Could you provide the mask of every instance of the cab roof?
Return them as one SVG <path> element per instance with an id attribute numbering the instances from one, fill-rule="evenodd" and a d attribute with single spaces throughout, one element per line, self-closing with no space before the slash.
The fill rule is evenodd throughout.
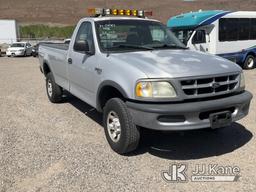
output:
<path id="1" fill-rule="evenodd" d="M 144 18 L 129 16 L 102 16 L 102 17 L 100 16 L 98 17 L 88 17 L 81 19 L 84 20 L 99 21 L 114 20 L 138 20 L 151 21 L 155 21 L 159 22 L 159 21 L 154 19 Z"/>

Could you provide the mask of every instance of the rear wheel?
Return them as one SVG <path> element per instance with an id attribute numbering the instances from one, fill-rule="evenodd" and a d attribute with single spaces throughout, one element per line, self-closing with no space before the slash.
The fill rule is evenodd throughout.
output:
<path id="1" fill-rule="evenodd" d="M 46 75 L 46 87 L 47 95 L 49 99 L 52 103 L 57 103 L 62 101 L 62 88 L 58 85 L 56 84 L 52 73 L 51 72 Z"/>
<path id="2" fill-rule="evenodd" d="M 255 57 L 252 55 L 248 55 L 245 60 L 243 67 L 245 69 L 253 69 L 255 66 Z"/>
<path id="3" fill-rule="evenodd" d="M 126 106 L 126 105 L 121 99 L 117 98 L 112 98 L 107 102 L 105 107 L 104 108 L 103 120 L 106 137 L 109 144 L 114 151 L 120 154 L 124 154 L 132 151 L 136 149 L 139 143 L 140 136 L 140 132 L 138 127 L 133 123 L 132 117 Z"/>

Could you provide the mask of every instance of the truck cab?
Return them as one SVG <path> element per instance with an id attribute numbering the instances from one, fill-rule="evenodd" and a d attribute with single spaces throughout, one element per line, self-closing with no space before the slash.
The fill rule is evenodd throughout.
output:
<path id="1" fill-rule="evenodd" d="M 199 129 L 210 127 L 213 129 L 228 126 L 233 122 L 245 117 L 248 113 L 252 95 L 245 88 L 244 77 L 240 67 L 227 60 L 209 54 L 188 50 L 165 25 L 156 20 L 147 18 L 148 11 L 135 10 L 91 9 L 92 17 L 83 18 L 79 21 L 69 44 L 43 44 L 39 46 L 39 55 L 40 67 L 46 79 L 46 92 L 50 102 L 57 103 L 63 100 L 63 89 L 69 92 L 90 105 L 103 114 L 103 124 L 107 140 L 113 150 L 120 154 L 127 153 L 136 149 L 142 136 L 140 131 L 141 127 L 157 130 L 168 131 Z"/>

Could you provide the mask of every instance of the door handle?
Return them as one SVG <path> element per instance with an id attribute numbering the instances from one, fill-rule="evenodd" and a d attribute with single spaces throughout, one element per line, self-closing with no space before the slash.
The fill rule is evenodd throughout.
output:
<path id="1" fill-rule="evenodd" d="M 102 69 L 97 67 L 95 67 L 95 71 L 99 74 L 103 73 L 102 72 Z"/>
<path id="2" fill-rule="evenodd" d="M 68 64 L 72 64 L 72 58 L 68 58 Z"/>

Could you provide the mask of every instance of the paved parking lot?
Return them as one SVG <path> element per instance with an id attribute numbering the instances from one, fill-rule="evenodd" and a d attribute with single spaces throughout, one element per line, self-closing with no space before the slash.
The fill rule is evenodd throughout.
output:
<path id="1" fill-rule="evenodd" d="M 179 133 L 169 133 L 145 131 L 143 139 L 137 152 L 126 156 L 119 156 L 111 150 L 107 143 L 101 123 L 101 115 L 96 112 L 89 106 L 73 96 L 69 95 L 64 103 L 58 104 L 51 104 L 46 97 L 44 78 L 38 69 L 39 64 L 37 58 L 11 58 L 1 57 L 0 63 L 0 191 L 20 191 L 24 192 L 33 191 L 41 192 L 48 191 L 170 191 L 188 191 L 192 192 L 205 191 L 221 192 L 226 191 L 256 191 L 256 180 L 255 176 L 256 168 L 256 142 L 255 138 L 256 128 L 256 103 L 253 99 L 249 116 L 238 123 L 234 123 L 231 127 L 214 132 L 208 131 L 194 131 Z M 194 169 L 196 164 L 211 164 L 239 166 L 241 170 L 239 181 L 234 183 L 214 182 L 208 182 L 166 183 L 161 176 L 161 171 L 168 170 L 171 163 L 186 163 L 189 170 Z M 256 69 L 251 71 L 245 71 L 247 88 L 256 96 Z"/>

